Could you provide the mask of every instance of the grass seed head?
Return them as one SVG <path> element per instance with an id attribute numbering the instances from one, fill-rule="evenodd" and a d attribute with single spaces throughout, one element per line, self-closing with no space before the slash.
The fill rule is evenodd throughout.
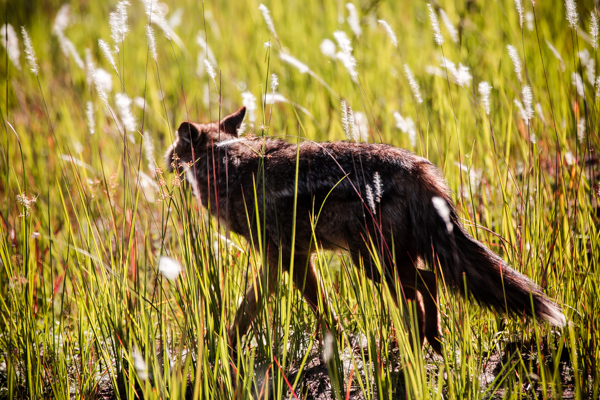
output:
<path id="1" fill-rule="evenodd" d="M 324 39 L 320 45 L 320 49 L 322 53 L 323 54 L 328 57 L 334 59 L 336 59 L 336 51 L 337 51 L 335 43 L 329 39 Z"/>
<path id="2" fill-rule="evenodd" d="M 106 59 L 111 65 L 114 70 L 118 73 L 118 70 L 111 50 L 109 45 L 104 40 L 100 39 L 99 38 L 98 43 L 98 44 L 103 54 Z"/>
<path id="3" fill-rule="evenodd" d="M 517 77 L 520 82 L 522 81 L 521 73 L 522 69 L 521 61 L 519 57 L 517 49 L 515 47 L 511 45 L 507 45 L 507 49 L 510 57 L 513 63 L 514 70 Z"/>
<path id="4" fill-rule="evenodd" d="M 171 281 L 175 281 L 181 272 L 182 271 L 182 267 L 180 263 L 172 258 L 167 256 L 163 256 L 159 258 L 158 268 L 159 272 L 164 276 Z"/>
<path id="5" fill-rule="evenodd" d="M 9 23 L 2 26 L 0 33 L 0 39 L 8 54 L 8 56 L 12 63 L 19 71 L 21 70 L 20 59 L 20 53 L 18 37 L 13 27 Z"/>
<path id="6" fill-rule="evenodd" d="M 121 120 L 125 128 L 129 132 L 133 132 L 137 130 L 137 121 L 135 117 L 132 112 L 131 107 L 132 101 L 126 94 L 122 93 L 117 93 L 115 97 L 116 104 L 118 109 Z"/>
<path id="7" fill-rule="evenodd" d="M 590 28 L 590 33 L 592 44 L 592 48 L 593 46 L 594 50 L 598 50 L 599 25 L 598 17 L 594 11 L 591 11 Z"/>
<path id="8" fill-rule="evenodd" d="M 146 25 L 146 35 L 147 37 L 149 50 L 151 55 L 153 59 L 157 62 L 157 54 L 156 41 L 154 33 L 154 31 L 151 25 Z"/>
<path id="9" fill-rule="evenodd" d="M 92 101 L 88 101 L 86 107 L 86 114 L 88 126 L 91 135 L 95 133 L 95 124 L 94 109 Z"/>
<path id="10" fill-rule="evenodd" d="M 395 33 L 391 27 L 385 20 L 381 19 L 377 21 L 379 22 L 378 23 L 382 25 L 386 32 L 392 44 L 397 48 L 398 48 L 398 44 L 397 37 Z"/>
<path id="11" fill-rule="evenodd" d="M 480 96 L 482 105 L 483 105 L 485 113 L 488 115 L 490 114 L 490 95 L 492 87 L 489 83 L 485 81 L 481 81 L 479 84 L 478 89 Z"/>
<path id="12" fill-rule="evenodd" d="M 440 15 L 443 22 L 450 36 L 455 43 L 458 43 L 458 31 L 444 10 L 440 8 Z"/>
<path id="13" fill-rule="evenodd" d="M 531 88 L 529 85 L 525 85 L 522 90 L 522 94 L 524 110 L 526 114 L 527 118 L 527 122 L 528 121 L 532 119 L 534 115 L 533 104 L 533 96 Z"/>
<path id="14" fill-rule="evenodd" d="M 22 25 L 21 30 L 24 42 L 25 48 L 26 57 L 30 68 L 30 71 L 37 76 L 39 71 L 39 67 L 37 63 L 35 51 L 33 47 L 31 39 L 25 27 Z"/>
<path id="15" fill-rule="evenodd" d="M 347 22 L 353 32 L 357 38 L 361 36 L 362 32 L 362 29 L 360 25 L 360 19 L 357 11 L 355 6 L 351 3 L 347 3 L 346 6 L 348 13 Z"/>
<path id="16" fill-rule="evenodd" d="M 566 18 L 569 24 L 572 29 L 577 29 L 578 21 L 578 16 L 576 4 L 574 0 L 565 0 L 565 4 Z"/>
<path id="17" fill-rule="evenodd" d="M 278 38 L 278 36 L 275 30 L 274 24 L 269 10 L 265 5 L 261 3 L 259 6 L 259 10 L 260 10 L 262 14 L 266 24 L 270 32 L 277 38 Z"/>
<path id="18" fill-rule="evenodd" d="M 415 78 L 415 77 L 408 65 L 409 64 L 404 64 L 405 73 L 411 89 L 415 98 L 415 99 L 419 104 L 423 103 L 423 100 L 421 94 L 419 85 Z"/>
<path id="19" fill-rule="evenodd" d="M 310 71 L 310 68 L 305 64 L 300 61 L 294 57 L 286 53 L 282 52 L 280 54 L 280 59 L 296 68 L 301 73 L 306 73 Z"/>
<path id="20" fill-rule="evenodd" d="M 519 16 L 519 21 L 520 27 L 522 30 L 523 26 L 524 15 L 523 12 L 523 7 L 522 0 L 514 0 L 516 10 Z"/>
<path id="21" fill-rule="evenodd" d="M 411 146 L 413 149 L 416 145 L 416 130 L 414 121 L 409 117 L 404 118 L 400 113 L 396 111 L 393 115 L 396 121 L 396 127 L 404 133 L 408 135 Z"/>
<path id="22" fill-rule="evenodd" d="M 429 10 L 429 15 L 432 28 L 434 36 L 434 39 L 437 45 L 442 46 L 444 42 L 444 38 L 441 32 L 438 18 L 436 13 L 433 7 L 429 2 L 427 6 Z"/>
<path id="23" fill-rule="evenodd" d="M 124 0 L 117 3 L 116 11 L 109 14 L 109 23 L 111 30 L 111 36 L 113 40 L 117 46 L 122 43 L 125 37 L 129 31 L 128 24 L 127 6 L 131 5 L 128 0 Z M 118 52 L 118 46 L 117 49 Z"/>
<path id="24" fill-rule="evenodd" d="M 346 33 L 338 30 L 333 33 L 334 37 L 338 43 L 341 50 L 336 55 L 337 59 L 340 60 L 349 73 L 353 81 L 357 82 L 358 73 L 356 69 L 357 65 L 357 61 L 352 54 L 352 49 L 351 42 Z"/>

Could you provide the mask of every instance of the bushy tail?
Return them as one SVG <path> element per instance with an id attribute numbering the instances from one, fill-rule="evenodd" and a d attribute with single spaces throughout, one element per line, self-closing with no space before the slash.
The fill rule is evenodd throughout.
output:
<path id="1" fill-rule="evenodd" d="M 444 181 L 433 165 L 423 164 L 419 184 L 413 191 L 419 195 L 412 197 L 410 204 L 410 213 L 419 252 L 430 266 L 439 265 L 442 276 L 454 289 L 464 294 L 464 287 L 479 302 L 501 312 L 522 315 L 535 316 L 555 326 L 564 326 L 566 322 L 565 318 L 559 306 L 545 296 L 540 287 L 528 278 L 510 267 L 498 256 L 468 234 L 459 222 L 456 210 L 448 194 Z"/>

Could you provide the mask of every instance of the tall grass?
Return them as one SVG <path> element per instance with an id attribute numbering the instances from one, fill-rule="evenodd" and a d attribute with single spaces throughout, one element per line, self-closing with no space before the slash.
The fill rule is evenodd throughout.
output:
<path id="1" fill-rule="evenodd" d="M 71 2 L 68 24 L 52 25 L 63 3 L 47 0 L 35 5 L 0 5 L 2 18 L 18 32 L 26 26 L 39 66 L 35 74 L 25 67 L 23 37 L 19 35 L 20 70 L 4 47 L 0 52 L 2 128 L 1 150 L 0 327 L 0 398 L 140 398 L 309 398 L 313 396 L 381 398 L 598 397 L 600 390 L 600 301 L 598 209 L 599 83 L 595 78 L 598 53 L 589 30 L 591 12 L 599 14 L 590 3 L 575 5 L 579 18 L 567 17 L 562 3 L 541 2 L 521 4 L 525 22 L 512 1 L 455 3 L 446 1 L 431 4 L 431 11 L 442 18 L 443 45 L 435 44 L 426 3 L 356 2 L 349 8 L 342 2 L 246 2 L 170 1 L 165 25 L 160 18 L 165 6 L 154 4 L 149 18 L 142 3 L 120 4 L 128 12 L 127 33 L 112 41 L 108 14 L 117 11 L 117 2 Z M 469 232 L 535 281 L 563 307 L 569 323 L 563 330 L 494 314 L 441 288 L 439 305 L 442 316 L 443 357 L 434 356 L 427 345 L 420 350 L 412 307 L 396 307 L 387 290 L 352 266 L 349 256 L 318 251 L 315 260 L 327 296 L 343 328 L 336 338 L 326 334 L 332 315 L 317 319 L 281 270 L 279 285 L 233 356 L 226 336 L 241 297 L 251 285 L 266 285 L 261 269 L 266 250 L 227 231 L 199 205 L 180 177 L 168 174 L 159 154 L 174 140 L 174 130 L 182 120 L 213 121 L 238 108 L 247 91 L 257 98 L 256 123 L 246 133 L 282 137 L 288 140 L 343 140 L 341 100 L 366 119 L 369 134 L 361 140 L 390 143 L 427 157 L 443 171 Z M 182 273 L 172 280 L 159 272 L 159 262 L 165 255 L 182 264 Z M 395 112 L 414 122 L 416 140 L 396 127 Z M 268 102 L 269 78 L 277 73 L 279 101 Z M 358 37 L 347 21 L 349 9 L 357 11 L 362 32 Z M 523 64 L 519 78 L 506 46 L 512 46 Z M 97 43 L 105 40 L 115 60 L 114 68 Z M 484 102 L 478 89 L 481 81 L 490 83 L 489 99 Z M 397 46 L 390 42 L 389 30 L 376 21 L 384 19 L 398 38 Z M 320 52 L 325 38 L 336 44 L 335 51 Z M 154 26 L 154 44 L 147 41 L 147 24 Z M 452 38 L 449 22 L 458 30 L 458 44 Z M 90 64 L 107 99 L 97 90 Z M 206 74 L 206 59 L 217 74 Z M 246 209 L 249 220 L 259 211 Z M 265 8 L 273 21 L 265 24 Z"/>

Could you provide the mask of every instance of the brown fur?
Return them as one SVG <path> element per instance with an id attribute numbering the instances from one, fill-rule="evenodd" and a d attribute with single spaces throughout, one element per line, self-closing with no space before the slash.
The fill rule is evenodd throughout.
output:
<path id="1" fill-rule="evenodd" d="M 354 264 L 363 269 L 368 277 L 378 282 L 386 280 L 395 300 L 403 298 L 416 304 L 420 338 L 426 337 L 436 351 L 440 352 L 436 273 L 422 268 L 423 263 L 443 276 L 445 282 L 464 294 L 464 286 L 480 302 L 502 312 L 535 315 L 556 325 L 566 323 L 559 307 L 545 297 L 537 285 L 511 268 L 499 257 L 468 235 L 460 223 L 446 184 L 435 166 L 428 161 L 405 150 L 382 144 L 350 143 L 345 142 L 319 143 L 305 141 L 298 145 L 279 140 L 237 138 L 237 131 L 245 115 L 245 107 L 218 123 L 200 124 L 185 122 L 178 128 L 178 137 L 166 154 L 167 163 L 179 169 L 181 163 L 192 163 L 191 169 L 196 179 L 201 202 L 230 229 L 256 244 L 258 240 L 256 224 L 253 218 L 254 202 L 258 202 L 259 218 L 266 235 L 265 247 L 270 277 L 267 289 L 270 293 L 274 288 L 278 261 L 282 261 L 284 270 L 289 270 L 292 253 L 294 202 L 296 196 L 293 282 L 316 313 L 321 288 L 311 257 L 315 250 L 314 239 L 322 248 L 349 251 Z M 261 304 L 259 289 L 252 287 L 247 293 L 229 332 L 231 342 L 246 333 Z M 448 206 L 451 231 L 432 203 L 432 197 L 439 197 Z M 371 255 L 374 246 L 386 270 L 381 277 Z M 380 198 L 377 198 L 375 175 L 381 176 Z M 400 282 L 401 296 L 394 292 L 396 279 Z M 321 210 L 316 226 L 313 218 Z M 373 192 L 373 201 L 369 200 L 368 190 Z"/>

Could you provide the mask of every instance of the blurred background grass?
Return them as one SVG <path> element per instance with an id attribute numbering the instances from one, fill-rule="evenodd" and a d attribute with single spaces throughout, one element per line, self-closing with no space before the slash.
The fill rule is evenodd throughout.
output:
<path id="1" fill-rule="evenodd" d="M 108 19 L 117 2 L 69 2 L 68 26 L 63 31 L 84 64 L 82 69 L 72 54 L 65 54 L 53 27 L 63 1 L 0 2 L 2 19 L 18 32 L 20 71 L 2 48 L 0 95 L 3 123 L 0 193 L 2 199 L 0 299 L 0 396 L 8 398 L 71 397 L 191 397 L 309 397 L 321 392 L 333 397 L 392 398 L 403 393 L 408 397 L 598 397 L 599 386 L 598 211 L 598 113 L 597 52 L 590 34 L 591 12 L 598 13 L 597 2 L 580 2 L 578 30 L 569 27 L 563 3 L 525 3 L 522 28 L 513 1 L 433 2 L 436 13 L 443 9 L 459 34 L 456 44 L 442 22 L 443 47 L 434 42 L 426 2 L 354 1 L 363 33 L 356 36 L 347 21 L 349 12 L 345 2 L 266 2 L 278 37 L 269 31 L 257 2 L 203 2 L 167 1 L 166 18 L 175 35 L 169 41 L 155 22 L 158 62 L 149 56 L 144 3 L 135 1 L 127 7 L 129 32 L 116 54 L 118 76 L 98 47 L 99 38 L 114 46 Z M 275 135 L 290 140 L 343 140 L 340 99 L 354 108 L 364 141 L 391 143 L 427 157 L 443 171 L 469 231 L 534 280 L 562 306 L 571 324 L 562 330 L 498 316 L 442 291 L 444 358 L 413 349 L 405 333 L 410 320 L 353 269 L 345 256 L 319 253 L 317 261 L 326 289 L 345 325 L 325 374 L 314 373 L 323 347 L 319 324 L 287 281 L 254 326 L 238 359 L 229 359 L 226 333 L 245 285 L 263 258 L 233 234 L 227 242 L 215 224 L 165 170 L 162 156 L 181 120 L 212 121 L 242 106 L 244 91 L 257 97 L 256 123 L 249 133 Z M 319 46 L 341 29 L 351 38 L 358 74 L 356 84 L 341 62 L 323 54 Z M 112 83 L 107 106 L 99 99 L 86 60 L 107 71 Z M 137 130 L 124 132 L 116 92 L 132 98 Z M 473 81 L 459 86 L 442 69 L 442 57 L 467 67 Z M 160 256 L 171 256 L 183 265 L 183 274 L 172 283 L 157 272 Z M 21 25 L 30 33 L 40 69 L 37 76 L 29 71 L 25 58 Z M 524 122 L 513 99 L 523 100 L 523 85 L 532 87 L 535 117 Z M 278 92 L 292 103 L 263 104 L 273 72 L 279 77 Z M 196 38 L 205 39 L 214 54 L 216 83 L 207 76 L 203 60 L 209 57 Z M 416 122 L 416 142 L 398 128 L 395 112 Z M 424 101 L 416 103 L 405 74 L 404 63 L 413 71 Z M 485 113 L 478 87 L 482 80 L 492 85 L 489 116 Z M 506 45 L 514 45 L 523 64 L 522 83 L 518 79 Z M 279 59 L 283 51 L 309 67 L 309 74 Z M 378 20 L 386 19 L 398 37 L 398 48 L 393 46 Z M 86 113 L 87 102 L 93 104 L 95 133 L 91 135 Z M 581 76 L 585 99 L 573 83 L 575 73 Z"/>

